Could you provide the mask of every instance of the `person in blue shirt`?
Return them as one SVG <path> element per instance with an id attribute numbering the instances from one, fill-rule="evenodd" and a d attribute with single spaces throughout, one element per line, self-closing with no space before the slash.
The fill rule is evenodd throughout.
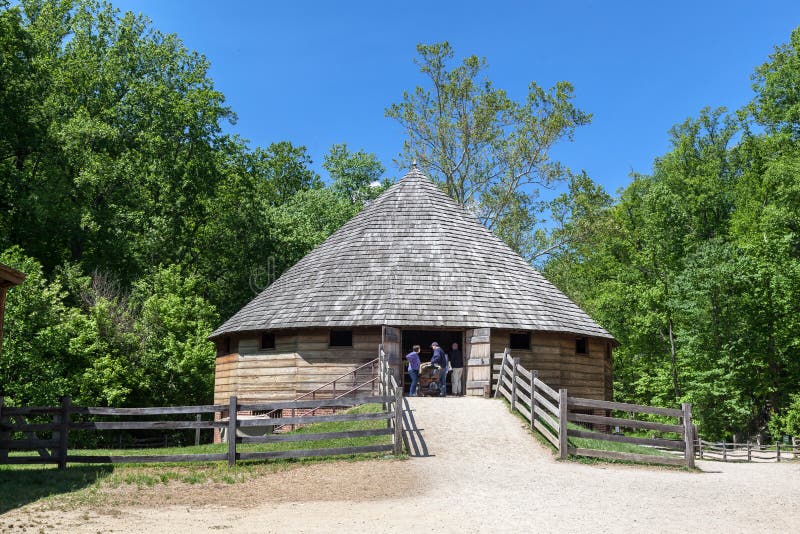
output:
<path id="1" fill-rule="evenodd" d="M 412 351 L 408 354 L 405 357 L 408 362 L 408 371 L 411 378 L 411 382 L 408 396 L 412 397 L 416 396 L 418 379 L 420 368 L 420 362 L 419 353 L 422 348 L 418 345 L 414 345 Z"/>
<path id="2" fill-rule="evenodd" d="M 433 355 L 430 363 L 439 369 L 439 379 L 440 385 L 439 390 L 439 394 L 442 398 L 446 396 L 447 360 L 447 355 L 441 348 L 438 343 L 434 341 L 431 346 L 433 350 Z"/>

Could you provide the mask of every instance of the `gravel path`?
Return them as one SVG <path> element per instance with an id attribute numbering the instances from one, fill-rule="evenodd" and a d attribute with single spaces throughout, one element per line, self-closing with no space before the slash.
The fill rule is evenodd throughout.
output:
<path id="1" fill-rule="evenodd" d="M 775 464 L 731 464 L 700 462 L 701 473 L 655 468 L 558 462 L 532 438 L 520 420 L 509 415 L 504 403 L 476 398 L 409 398 L 413 415 L 429 455 L 404 461 L 341 462 L 307 467 L 270 475 L 260 499 L 196 501 L 166 506 L 140 506 L 116 508 L 104 512 L 80 510 L 66 513 L 50 512 L 49 523 L 56 530 L 75 532 L 200 532 L 225 530 L 248 533 L 277 532 L 450 532 L 519 531 L 600 532 L 644 531 L 653 532 L 709 531 L 722 532 L 797 532 L 800 528 L 800 461 Z M 24 508 L 0 517 L 0 525 L 26 513 Z M 227 486 L 227 493 L 240 492 L 239 486 Z M 279 488 L 294 488 L 283 493 Z"/>

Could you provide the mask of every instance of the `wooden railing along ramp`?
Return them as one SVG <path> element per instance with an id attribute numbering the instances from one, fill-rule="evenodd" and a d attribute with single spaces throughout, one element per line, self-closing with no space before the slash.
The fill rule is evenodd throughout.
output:
<path id="1" fill-rule="evenodd" d="M 512 358 L 508 350 L 495 356 L 495 363 L 492 368 L 492 381 L 495 397 L 502 395 L 510 402 L 512 411 L 516 410 L 558 450 L 560 458 L 564 459 L 571 455 L 640 462 L 655 464 L 694 466 L 694 428 L 692 424 L 690 404 L 684 404 L 680 410 L 582 398 L 570 397 L 567 389 L 555 390 L 539 379 L 537 371 L 529 371 L 519 364 L 519 358 Z M 669 455 L 653 455 L 569 446 L 569 437 L 624 443 L 682 452 L 681 456 Z M 636 437 L 595 431 L 585 428 L 574 428 L 578 423 L 648 430 L 679 435 L 681 439 L 670 439 L 650 437 Z M 677 419 L 677 423 L 665 423 L 635 419 L 633 414 L 648 414 Z M 607 414 L 613 411 L 626 413 L 629 417 L 598 415 L 597 411 Z"/>
<path id="2" fill-rule="evenodd" d="M 336 413 L 329 415 L 315 415 L 315 410 L 353 405 L 352 400 L 344 398 L 285 401 L 262 403 L 241 403 L 232 395 L 228 404 L 212 405 L 134 408 L 90 407 L 73 406 L 69 397 L 63 397 L 59 407 L 4 407 L 4 399 L 0 396 L 0 464 L 55 464 L 62 469 L 69 463 L 131 463 L 225 461 L 232 466 L 239 460 L 253 460 L 360 454 L 386 451 L 400 454 L 402 450 L 402 389 L 398 386 L 384 355 L 380 355 L 379 394 L 360 398 L 360 403 L 378 403 L 383 406 L 379 412 L 349 413 Z M 227 452 L 199 454 L 110 455 L 92 455 L 72 454 L 68 446 L 68 434 L 72 431 L 104 431 L 214 429 L 227 429 L 228 443 Z M 305 425 L 328 422 L 369 421 L 386 421 L 385 428 L 308 433 L 290 433 L 241 436 L 239 431 L 249 427 L 269 425 Z M 255 444 L 317 441 L 391 435 L 391 443 L 386 444 L 323 448 L 299 448 L 288 450 L 263 451 L 241 450 L 241 444 Z M 263 419 L 246 419 L 236 416 L 240 412 L 273 412 L 277 410 L 301 410 L 303 415 Z M 14 455 L 12 451 L 36 451 L 37 455 Z M 158 416 L 157 420 L 142 420 L 149 416 Z M 105 417 L 113 417 L 110 421 L 98 420 Z"/>
<path id="3" fill-rule="evenodd" d="M 380 356 L 323 384 L 313 390 L 301 395 L 293 400 L 297 401 L 325 399 L 342 400 L 343 404 L 337 407 L 317 407 L 300 410 L 291 409 L 289 412 L 291 417 L 314 415 L 321 409 L 334 412 L 348 408 L 363 403 L 362 399 L 374 396 L 380 387 L 380 381 L 382 377 L 379 372 L 380 368 Z M 274 427 L 273 432 L 281 432 L 287 430 L 292 430 L 298 425 L 287 424 Z M 276 417 L 279 411 L 268 411 L 265 415 L 269 417 Z M 350 403 L 345 402 L 349 399 Z"/>

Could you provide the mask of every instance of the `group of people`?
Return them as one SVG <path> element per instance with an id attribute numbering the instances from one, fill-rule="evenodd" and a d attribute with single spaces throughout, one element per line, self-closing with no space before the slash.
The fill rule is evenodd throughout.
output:
<path id="1" fill-rule="evenodd" d="M 438 369 L 439 391 L 439 396 L 444 397 L 448 394 L 446 385 L 448 370 L 452 370 L 451 381 L 453 395 L 463 395 L 462 383 L 463 375 L 463 356 L 458 343 L 453 343 L 449 355 L 434 341 L 431 345 L 432 353 L 431 364 Z M 416 396 L 417 387 L 421 365 L 419 354 L 421 350 L 420 345 L 414 345 L 411 352 L 405 357 L 408 362 L 408 370 L 411 380 L 409 396 Z"/>

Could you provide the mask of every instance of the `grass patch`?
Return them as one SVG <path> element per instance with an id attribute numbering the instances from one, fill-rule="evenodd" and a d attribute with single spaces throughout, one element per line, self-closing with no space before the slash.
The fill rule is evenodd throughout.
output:
<path id="1" fill-rule="evenodd" d="M 626 453 L 640 454 L 658 457 L 674 457 L 674 455 L 662 450 L 653 447 L 627 443 L 622 443 L 588 438 L 568 437 L 568 441 L 569 445 L 574 447 Z M 568 428 L 576 430 L 587 430 L 586 428 L 572 423 L 568 423 Z M 591 458 L 595 461 L 600 459 Z M 614 461 L 612 460 L 603 460 L 606 461 Z"/>
<path id="2" fill-rule="evenodd" d="M 225 462 L 166 463 L 152 464 L 71 464 L 64 470 L 58 470 L 52 465 L 0 465 L 0 514 L 32 502 L 58 495 L 71 494 L 71 502 L 82 504 L 93 502 L 101 489 L 129 485 L 145 487 L 176 482 L 189 484 L 218 483 L 234 484 L 246 481 L 255 477 L 287 469 L 293 466 L 337 460 L 357 460 L 387 457 L 388 453 L 359 454 L 293 459 L 239 461 L 235 467 L 229 468 Z M 391 444 L 392 435 L 279 443 L 257 444 L 237 444 L 238 452 L 265 452 L 315 448 L 316 449 Z M 124 456 L 227 453 L 228 443 L 195 446 L 139 449 L 100 449 L 70 450 L 70 455 L 115 455 Z M 351 431 L 384 428 L 386 420 L 319 423 L 296 429 L 293 434 Z M 378 404 L 367 404 L 350 409 L 346 413 L 380 412 L 383 408 Z M 35 452 L 9 453 L 13 456 L 36 456 Z"/>

